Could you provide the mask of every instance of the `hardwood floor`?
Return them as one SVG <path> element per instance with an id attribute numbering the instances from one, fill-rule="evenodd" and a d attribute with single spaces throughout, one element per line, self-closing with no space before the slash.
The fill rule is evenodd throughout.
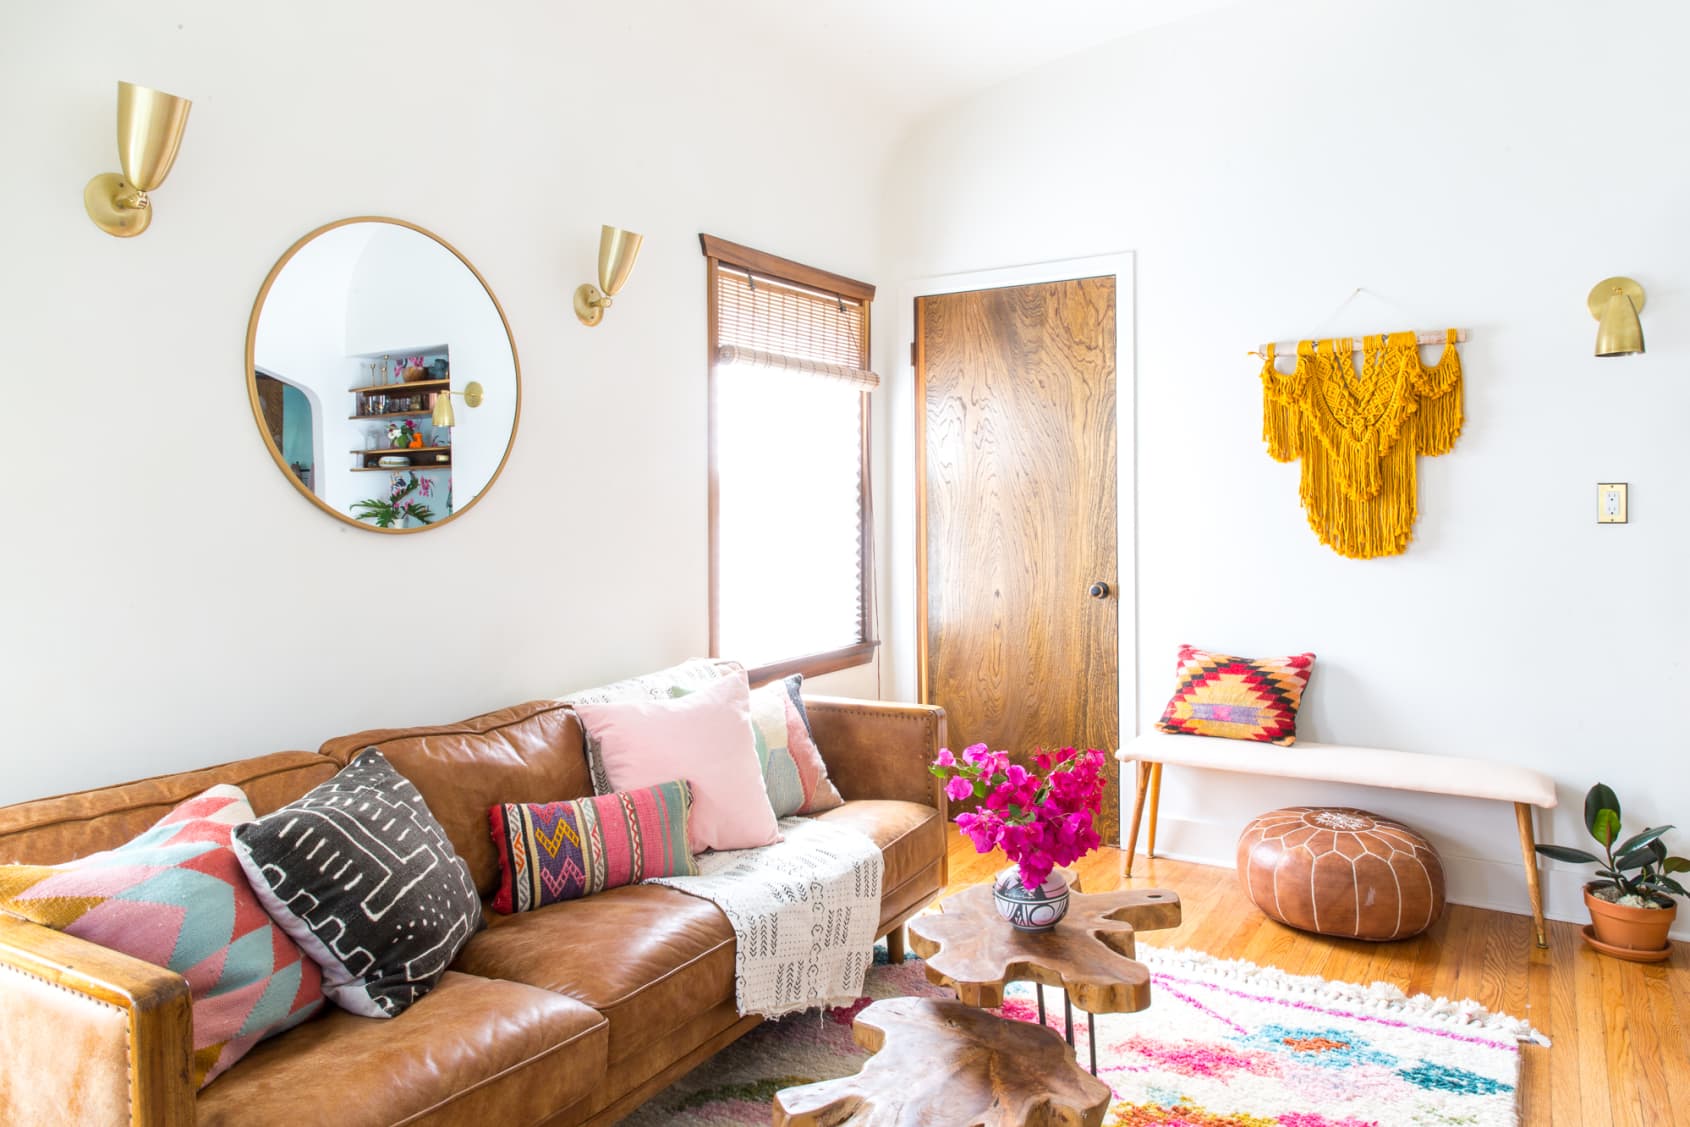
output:
<path id="1" fill-rule="evenodd" d="M 1123 887 L 1167 887 L 1181 895 L 1184 923 L 1177 929 L 1147 934 L 1149 944 L 1194 948 L 1220 957 L 1241 958 L 1293 972 L 1352 982 L 1389 981 L 1407 992 L 1476 1000 L 1486 1007 L 1527 1019 L 1554 1042 L 1552 1047 L 1522 1047 L 1522 1124 L 1648 1126 L 1690 1122 L 1690 944 L 1678 943 L 1670 961 L 1650 966 L 1600 956 L 1582 943 L 1578 925 L 1551 921 L 1547 951 L 1534 946 L 1529 916 L 1452 905 L 1437 924 L 1419 937 L 1386 945 L 1331 939 L 1289 929 L 1263 916 L 1243 894 L 1234 871 L 1165 859 L 1140 860 L 1133 878 L 1126 878 L 1123 851 L 1104 848 L 1078 864 L 1083 889 L 1096 892 Z M 1003 863 L 1000 853 L 980 857 L 962 836 L 952 835 L 949 891 L 987 879 Z"/>

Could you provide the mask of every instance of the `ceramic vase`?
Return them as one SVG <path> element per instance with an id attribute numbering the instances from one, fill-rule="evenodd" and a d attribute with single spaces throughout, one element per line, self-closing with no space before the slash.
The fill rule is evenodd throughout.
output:
<path id="1" fill-rule="evenodd" d="M 1038 888 L 1029 891 L 1022 883 L 1018 866 L 1011 866 L 998 873 L 993 885 L 994 904 L 999 915 L 1014 928 L 1028 932 L 1048 931 L 1062 919 L 1068 909 L 1070 891 L 1066 878 L 1055 869 Z"/>

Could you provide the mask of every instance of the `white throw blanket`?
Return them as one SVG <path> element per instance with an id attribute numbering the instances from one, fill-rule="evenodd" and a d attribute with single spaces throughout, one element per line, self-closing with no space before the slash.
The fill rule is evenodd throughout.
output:
<path id="1" fill-rule="evenodd" d="M 739 1014 L 773 1017 L 813 1007 L 849 1004 L 862 996 L 864 976 L 871 963 L 879 918 L 884 864 L 880 848 L 865 834 L 810 818 L 790 817 L 779 820 L 784 841 L 759 848 L 702 854 L 697 859 L 700 875 L 655 878 L 648 880 L 713 902 L 727 915 L 736 935 L 736 998 Z"/>

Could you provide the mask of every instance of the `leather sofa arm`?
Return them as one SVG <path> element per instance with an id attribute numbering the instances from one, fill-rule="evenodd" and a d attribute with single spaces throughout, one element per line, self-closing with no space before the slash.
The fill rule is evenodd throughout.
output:
<path id="1" fill-rule="evenodd" d="M 38 1124 L 133 1124 L 139 1127 L 193 1127 L 196 1095 L 189 1082 L 192 1045 L 191 997 L 185 979 L 166 969 L 37 924 L 0 915 L 0 1082 L 0 1122 Z"/>
<path id="2" fill-rule="evenodd" d="M 829 776 L 845 799 L 899 799 L 934 807 L 945 817 L 947 807 L 941 784 L 927 769 L 946 740 L 945 713 L 940 707 L 869 700 L 805 695 L 803 699 L 817 746 L 827 764 Z"/>

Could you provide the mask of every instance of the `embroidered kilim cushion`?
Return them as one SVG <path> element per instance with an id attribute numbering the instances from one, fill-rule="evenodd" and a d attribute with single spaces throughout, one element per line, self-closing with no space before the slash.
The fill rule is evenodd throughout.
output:
<path id="1" fill-rule="evenodd" d="M 1278 658 L 1248 659 L 1206 652 L 1187 645 L 1180 647 L 1176 690 L 1156 727 L 1164 732 L 1201 735 L 1290 745 L 1294 743 L 1297 710 L 1312 669 L 1314 653 Z"/>
<path id="2" fill-rule="evenodd" d="M 322 969 L 324 995 L 346 1010 L 368 1017 L 395 1017 L 433 988 L 467 940 L 484 924 L 474 879 L 417 790 L 374 749 L 366 749 L 336 775 L 291 804 L 235 830 L 234 848 L 256 894 L 274 919 Z"/>
<path id="3" fill-rule="evenodd" d="M 500 883 L 490 903 L 495 911 L 510 914 L 661 876 L 694 875 L 698 872 L 687 844 L 687 818 L 691 795 L 686 781 L 679 780 L 627 792 L 544 804 L 504 804 L 489 808 L 491 831 L 500 866 Z"/>
<path id="4" fill-rule="evenodd" d="M 0 910 L 173 970 L 187 979 L 192 999 L 193 1052 L 190 1078 L 197 1088 L 211 1081 L 263 1038 L 293 1026 L 321 1008 L 323 999 L 319 969 L 272 921 L 255 896 L 230 845 L 233 828 L 255 818 L 244 792 L 234 785 L 219 785 L 181 804 L 143 834 L 120 847 L 56 866 L 0 865 Z"/>
<path id="5" fill-rule="evenodd" d="M 776 816 L 806 815 L 832 809 L 844 803 L 828 776 L 826 766 L 813 740 L 801 696 L 802 674 L 795 674 L 750 691 L 752 735 L 763 774 L 765 789 Z M 695 692 L 693 688 L 677 685 L 668 690 L 676 698 Z"/>

